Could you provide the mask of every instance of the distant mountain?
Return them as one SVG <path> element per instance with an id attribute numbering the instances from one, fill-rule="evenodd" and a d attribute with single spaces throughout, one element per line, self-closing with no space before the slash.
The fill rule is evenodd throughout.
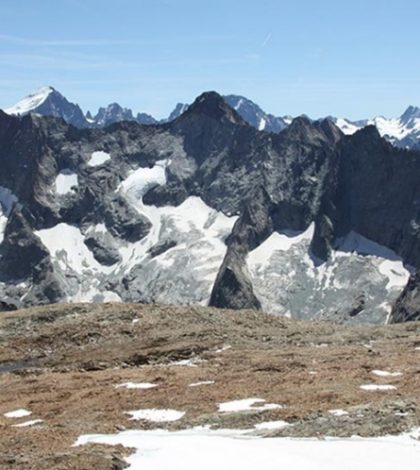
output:
<path id="1" fill-rule="evenodd" d="M 48 86 L 39 89 L 21 100 L 14 106 L 3 110 L 10 115 L 18 115 L 23 116 L 32 113 L 47 116 L 61 117 L 68 123 L 78 128 L 99 127 L 105 127 L 117 122 L 124 121 L 135 121 L 141 124 L 154 124 L 158 122 L 150 115 L 143 113 L 139 113 L 134 117 L 132 110 L 127 108 L 123 108 L 117 103 L 113 103 L 105 107 L 99 108 L 98 113 L 93 117 L 89 111 L 84 115 L 80 107 L 76 104 L 70 102 L 60 93 L 52 87 Z"/>
<path id="2" fill-rule="evenodd" d="M 50 116 L 59 117 L 63 119 L 68 123 L 76 127 L 82 128 L 89 126 L 82 111 L 78 105 L 70 102 L 61 94 L 52 87 L 48 86 L 39 89 L 21 100 L 14 106 L 4 110 L 7 114 L 14 115 L 18 115 L 22 116 L 31 113 Z"/>
<path id="3" fill-rule="evenodd" d="M 136 117 L 134 117 L 132 110 L 128 108 L 123 108 L 117 103 L 112 103 L 105 108 L 101 107 L 96 115 L 92 121 L 92 127 L 106 127 L 114 123 L 124 121 L 135 121 L 141 124 L 154 124 L 158 122 L 151 116 L 147 114 L 143 113 L 138 113 Z"/>
<path id="4" fill-rule="evenodd" d="M 189 106 L 188 104 L 181 103 L 177 103 L 177 104 L 173 111 L 172 111 L 167 119 L 163 120 L 163 122 L 169 122 L 174 120 L 177 118 L 187 110 Z"/>
<path id="5" fill-rule="evenodd" d="M 274 116 L 274 115 L 265 113 L 259 106 L 250 100 L 244 97 L 235 95 L 228 95 L 223 97 L 227 104 L 234 108 L 243 119 L 251 125 L 259 130 L 264 130 L 270 132 L 279 132 L 284 129 L 288 125 L 283 118 Z"/>
<path id="6" fill-rule="evenodd" d="M 420 149 L 420 107 L 409 106 L 405 112 L 398 118 L 387 118 L 380 116 L 371 119 L 353 122 L 343 118 L 330 118 L 345 134 L 350 135 L 368 125 L 374 125 L 378 130 L 381 136 L 385 138 L 394 145 L 403 148 L 415 148 Z"/>
<path id="7" fill-rule="evenodd" d="M 284 129 L 291 122 L 291 118 L 288 120 L 265 113 L 257 104 L 242 96 L 234 95 L 223 96 L 224 101 L 232 108 L 249 124 L 259 130 L 263 130 L 277 133 Z M 187 110 L 189 105 L 182 103 L 178 103 L 165 122 L 169 122 L 177 118 Z"/>
<path id="8" fill-rule="evenodd" d="M 65 97 L 52 87 L 43 87 L 25 98 L 12 107 L 5 109 L 6 114 L 17 115 L 25 115 L 32 112 L 38 114 L 63 118 L 68 123 L 78 128 L 105 127 L 117 122 L 128 121 L 133 121 L 146 125 L 162 123 L 174 121 L 188 110 L 189 105 L 184 103 L 178 103 L 168 117 L 158 122 L 153 116 L 143 113 L 133 114 L 131 109 L 122 107 L 117 103 L 113 103 L 105 107 L 100 107 L 95 117 L 88 112 L 85 116 L 79 106 L 68 101 Z M 328 117 L 344 134 L 351 135 L 369 125 L 374 125 L 382 136 L 394 145 L 403 148 L 420 149 L 420 107 L 409 106 L 405 112 L 398 118 L 386 118 L 382 116 L 358 121 L 352 121 L 345 118 Z M 275 133 L 280 132 L 292 123 L 293 117 L 289 116 L 277 117 L 262 110 L 257 104 L 243 96 L 235 95 L 227 95 L 222 97 L 225 102 L 240 115 L 245 122 L 259 130 Z"/>

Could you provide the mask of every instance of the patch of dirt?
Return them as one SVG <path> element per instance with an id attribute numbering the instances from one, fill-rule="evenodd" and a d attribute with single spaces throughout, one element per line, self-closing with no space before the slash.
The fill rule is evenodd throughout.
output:
<path id="1" fill-rule="evenodd" d="M 0 314 L 0 469 L 73 469 L 118 470 L 124 468 L 124 457 L 131 451 L 120 446 L 72 446 L 80 435 L 90 433 L 114 433 L 125 429 L 186 428 L 198 425 L 209 425 L 215 428 L 251 428 L 262 421 L 285 420 L 293 425 L 278 431 L 258 431 L 263 435 L 290 436 L 370 436 L 399 433 L 420 425 L 420 349 L 420 323 L 411 323 L 380 327 L 374 326 L 345 327 L 325 322 L 298 322 L 250 311 L 233 311 L 208 308 L 112 304 L 82 304 L 49 306 Z M 265 399 L 269 403 L 282 404 L 283 408 L 261 412 L 219 413 L 218 403 L 252 397 Z M 132 420 L 125 412 L 145 408 L 169 408 L 187 412 L 182 419 L 168 424 Z M 159 387 L 144 390 L 115 387 L 126 382 L 152 382 Z M 31 410 L 31 417 L 17 419 L 6 418 L 3 413 L 21 408 Z M 384 392 L 359 389 L 363 384 L 391 384 L 397 389 Z M 403 373 L 395 377 L 379 377 L 372 374 L 375 369 Z M 13 427 L 30 419 L 43 419 L 42 423 L 32 427 Z M 344 409 L 348 414 L 334 417 L 329 410 Z M 216 381 L 212 384 L 193 387 L 188 385 L 202 381 Z"/>

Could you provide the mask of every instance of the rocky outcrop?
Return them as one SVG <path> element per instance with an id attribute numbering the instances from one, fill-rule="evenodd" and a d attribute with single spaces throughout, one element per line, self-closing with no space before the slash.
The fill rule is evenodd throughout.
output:
<path id="1" fill-rule="evenodd" d="M 420 321 L 420 273 L 419 272 L 411 277 L 407 285 L 396 302 L 392 310 L 389 321 L 391 323 L 400 323 L 408 321 Z"/>

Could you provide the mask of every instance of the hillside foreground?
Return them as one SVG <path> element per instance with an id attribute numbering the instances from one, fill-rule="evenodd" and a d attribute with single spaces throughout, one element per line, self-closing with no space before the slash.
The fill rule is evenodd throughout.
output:
<path id="1" fill-rule="evenodd" d="M 127 457 L 135 451 L 131 448 L 92 443 L 75 446 L 81 435 L 114 434 L 129 430 L 140 430 L 145 439 L 154 428 L 188 432 L 192 429 L 223 429 L 246 430 L 263 437 L 317 438 L 324 441 L 326 437 L 347 438 L 356 435 L 364 437 L 399 435 L 420 427 L 420 323 L 416 322 L 395 325 L 346 327 L 327 322 L 298 322 L 248 310 L 240 311 L 222 310 L 200 307 L 183 307 L 108 303 L 55 305 L 0 314 L 0 469 L 75 469 L 116 470 L 125 468 Z M 172 420 L 154 422 L 144 419 L 144 413 L 127 413 L 138 410 L 178 410 L 180 415 Z M 184 468 L 181 463 L 170 468 Z"/>

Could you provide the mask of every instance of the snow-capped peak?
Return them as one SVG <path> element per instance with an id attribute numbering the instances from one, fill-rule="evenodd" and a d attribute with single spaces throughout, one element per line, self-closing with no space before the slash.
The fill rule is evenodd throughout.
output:
<path id="1" fill-rule="evenodd" d="M 33 93 L 24 98 L 15 105 L 9 108 L 5 109 L 5 113 L 12 115 L 24 115 L 34 110 L 38 107 L 45 102 L 49 95 L 55 91 L 53 87 L 49 86 L 39 88 Z"/>

